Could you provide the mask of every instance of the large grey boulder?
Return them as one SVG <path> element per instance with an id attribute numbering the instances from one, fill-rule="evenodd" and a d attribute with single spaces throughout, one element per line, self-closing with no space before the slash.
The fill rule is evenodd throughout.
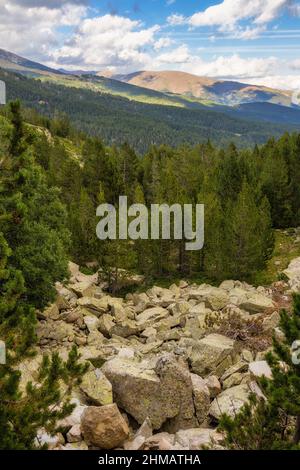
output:
<path id="1" fill-rule="evenodd" d="M 194 343 L 189 356 L 193 372 L 204 377 L 213 374 L 219 377 L 223 374 L 226 369 L 232 365 L 235 358 L 235 341 L 222 335 L 216 334 L 211 334 Z"/>
<path id="2" fill-rule="evenodd" d="M 175 430 L 193 427 L 197 424 L 193 399 L 193 387 L 190 373 L 186 368 L 171 355 L 165 355 L 152 364 L 146 360 L 141 362 L 116 358 L 106 362 L 102 369 L 106 376 L 112 384 L 114 397 L 117 404 L 135 419 L 138 423 L 142 424 L 148 416 L 154 429 L 158 430 L 168 420 L 168 430 Z"/>

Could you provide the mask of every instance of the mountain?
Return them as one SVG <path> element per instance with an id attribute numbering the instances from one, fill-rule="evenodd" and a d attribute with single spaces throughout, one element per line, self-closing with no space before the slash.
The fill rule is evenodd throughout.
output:
<path id="1" fill-rule="evenodd" d="M 240 146 L 251 146 L 264 143 L 270 136 L 279 137 L 283 132 L 296 130 L 297 126 L 293 124 L 274 124 L 267 122 L 255 122 L 204 107 L 194 109 L 176 106 L 171 106 L 143 103 L 119 96 L 75 86 L 67 86 L 60 82 L 56 83 L 47 79 L 38 80 L 0 69 L 0 77 L 6 84 L 8 100 L 20 99 L 26 107 L 34 109 L 46 117 L 52 117 L 61 113 L 67 114 L 75 128 L 89 134 L 101 137 L 105 143 L 120 145 L 126 141 L 140 153 L 145 153 L 153 143 L 157 145 L 165 144 L 173 146 L 184 144 L 196 145 L 209 139 L 220 147 L 232 142 Z"/>
<path id="2" fill-rule="evenodd" d="M 27 73 L 32 75 L 36 74 L 37 75 L 47 73 L 51 73 L 60 74 L 60 72 L 54 69 L 48 67 L 39 63 L 29 60 L 13 53 L 7 51 L 3 49 L 0 49 L 0 67 L 11 71 L 23 73 Z"/>
<path id="3" fill-rule="evenodd" d="M 292 102 L 292 92 L 273 89 L 262 86 L 249 85 L 233 81 L 223 81 L 204 77 L 200 77 L 190 74 L 182 72 L 164 71 L 160 72 L 142 71 L 126 75 L 118 75 L 112 76 L 112 78 L 134 85 L 161 92 L 187 96 L 193 98 L 211 101 L 222 105 L 233 106 L 243 103 L 256 102 L 269 102 L 276 104 L 287 106 L 291 106 Z"/>
<path id="4" fill-rule="evenodd" d="M 270 97 L 270 91 L 263 91 L 263 87 L 250 87 L 256 90 L 251 102 L 238 102 L 237 95 L 245 100 L 247 86 L 236 82 L 220 82 L 179 72 L 155 72 L 160 79 L 155 88 L 162 88 L 166 91 L 158 91 L 149 87 L 154 79 L 141 80 L 141 72 L 127 76 L 104 77 L 92 73 L 77 75 L 56 70 L 26 59 L 6 51 L 0 49 L 0 79 L 6 82 L 7 100 L 18 98 L 22 99 L 27 107 L 33 108 L 45 116 L 52 117 L 58 112 L 66 112 L 76 127 L 90 134 L 100 136 L 109 144 L 120 144 L 127 141 L 142 154 L 153 144 L 179 145 L 184 143 L 195 144 L 210 139 L 220 146 L 232 141 L 238 145 L 247 146 L 264 143 L 270 136 L 279 136 L 285 131 L 299 130 L 300 122 L 300 107 L 290 107 L 261 101 Z M 288 96 L 288 92 L 277 92 L 273 90 L 273 99 Z M 229 101 L 229 94 L 234 97 L 235 106 L 227 106 L 222 101 Z M 134 83 L 144 84 L 143 88 Z"/>

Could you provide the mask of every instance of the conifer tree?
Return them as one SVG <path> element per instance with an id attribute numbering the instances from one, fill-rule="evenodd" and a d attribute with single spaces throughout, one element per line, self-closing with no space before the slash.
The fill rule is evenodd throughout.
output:
<path id="1" fill-rule="evenodd" d="M 35 327 L 36 323 L 34 310 L 26 301 L 24 282 L 21 272 L 16 270 L 8 264 L 12 253 L 2 233 L 0 233 L 0 338 L 5 341 L 7 352 L 5 365 L 0 365 L 0 450 L 28 450 L 40 447 L 36 438 L 38 431 L 42 428 L 51 434 L 56 432 L 58 420 L 68 416 L 74 408 L 70 401 L 70 392 L 80 381 L 87 368 L 78 363 L 79 356 L 75 347 L 70 353 L 68 360 L 64 363 L 56 353 L 50 358 L 45 355 L 39 370 L 37 384 L 28 383 L 25 391 L 21 391 L 19 387 L 21 376 L 17 365 L 28 356 L 32 356 L 35 352 L 32 348 L 35 338 Z M 66 392 L 62 395 L 61 388 L 62 381 L 66 386 Z"/>

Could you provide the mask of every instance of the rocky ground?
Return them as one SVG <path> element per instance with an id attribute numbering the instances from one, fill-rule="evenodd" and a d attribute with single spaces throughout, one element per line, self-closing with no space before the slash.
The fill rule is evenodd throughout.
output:
<path id="1" fill-rule="evenodd" d="M 125 299 L 108 296 L 98 284 L 98 277 L 83 275 L 76 264 L 70 263 L 71 279 L 69 286 L 57 285 L 58 300 L 43 312 L 39 312 L 38 338 L 39 344 L 37 356 L 21 363 L 22 387 L 29 380 L 35 380 L 35 375 L 43 353 L 57 350 L 65 358 L 73 344 L 77 345 L 83 361 L 88 361 L 90 367 L 79 389 L 73 392 L 72 401 L 76 406 L 71 416 L 61 423 L 67 432 L 50 437 L 41 429 L 38 442 L 46 442 L 51 449 L 122 449 L 129 450 L 148 449 L 169 450 L 176 449 L 197 450 L 206 446 L 216 449 L 222 448 L 223 437 L 216 429 L 221 413 L 234 415 L 248 399 L 251 392 L 261 394 L 256 380 L 263 375 L 270 377 L 271 372 L 264 358 L 266 352 L 271 346 L 272 335 L 283 336 L 278 326 L 280 308 L 290 306 L 292 291 L 300 291 L 300 258 L 296 258 L 284 273 L 284 281 L 277 282 L 268 288 L 251 286 L 237 281 L 225 281 L 218 287 L 207 285 L 190 285 L 184 281 L 167 289 L 154 287 L 144 293 L 130 294 Z"/>

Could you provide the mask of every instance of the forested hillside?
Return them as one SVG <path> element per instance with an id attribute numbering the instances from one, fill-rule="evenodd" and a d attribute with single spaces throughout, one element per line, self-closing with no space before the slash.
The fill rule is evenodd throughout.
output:
<path id="1" fill-rule="evenodd" d="M 26 134 L 20 145 L 27 148 L 34 164 L 38 165 L 45 181 L 60 200 L 61 211 L 66 211 L 66 215 L 56 215 L 59 226 L 63 221 L 72 238 L 67 244 L 65 237 L 61 239 L 70 258 L 81 263 L 97 260 L 101 266 L 115 266 L 132 269 L 149 277 L 171 276 L 175 274 L 200 275 L 215 279 L 222 279 L 228 277 L 252 279 L 256 272 L 264 269 L 266 262 L 271 255 L 274 243 L 272 229 L 296 226 L 300 224 L 299 200 L 300 196 L 300 136 L 286 134 L 277 141 L 271 139 L 261 148 L 255 147 L 251 150 L 238 150 L 233 143 L 221 150 L 209 142 L 194 147 L 186 145 L 174 149 L 169 146 L 154 146 L 140 159 L 132 148 L 126 143 L 119 147 L 106 147 L 100 139 L 77 134 L 67 121 L 58 118 L 52 121 L 45 120 L 27 109 L 22 113 L 31 124 L 25 126 Z M 135 202 L 156 203 L 206 203 L 206 242 L 203 252 L 185 253 L 183 241 L 138 241 L 135 245 L 125 242 L 100 242 L 96 237 L 96 208 L 102 201 L 117 205 L 120 195 L 127 195 L 130 204 Z M 2 109 L 3 117 L 1 122 L 2 146 L 8 152 L 12 147 L 6 134 L 11 127 L 9 110 Z M 55 263 L 56 269 L 61 263 L 62 258 L 58 250 L 59 262 Z M 61 276 L 57 273 L 53 273 L 52 279 Z M 40 127 L 46 124 L 50 130 Z M 34 285 L 34 280 L 30 278 L 30 285 Z"/>
<path id="2" fill-rule="evenodd" d="M 270 135 L 278 137 L 286 130 L 298 129 L 296 125 L 286 124 L 273 124 L 245 120 L 214 111 L 210 111 L 205 108 L 197 110 L 167 106 L 153 105 L 136 102 L 128 99 L 88 90 L 69 87 L 27 78 L 23 76 L 0 70 L 0 79 L 5 81 L 7 86 L 7 96 L 8 100 L 20 98 L 26 106 L 30 107 L 47 117 L 52 117 L 60 113 L 66 113 L 76 128 L 93 136 L 100 137 L 108 146 L 113 144 L 120 145 L 126 141 L 139 153 L 145 153 L 152 144 L 159 145 L 164 144 L 175 147 L 184 143 L 193 145 L 210 140 L 220 147 L 232 142 L 239 146 L 250 146 L 264 143 Z"/>

